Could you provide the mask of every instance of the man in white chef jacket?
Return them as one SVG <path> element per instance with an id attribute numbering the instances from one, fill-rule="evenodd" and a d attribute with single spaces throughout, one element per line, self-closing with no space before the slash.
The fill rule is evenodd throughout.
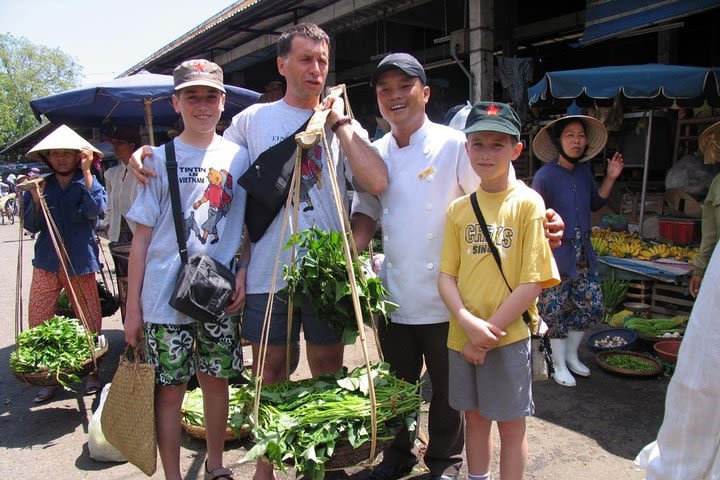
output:
<path id="1" fill-rule="evenodd" d="M 430 121 L 424 112 L 430 93 L 425 72 L 418 60 L 406 53 L 394 53 L 381 60 L 371 80 L 381 113 L 391 126 L 392 131 L 373 143 L 387 164 L 389 184 L 387 190 L 379 196 L 356 192 L 352 208 L 352 227 L 359 250 L 366 246 L 376 231 L 378 221 L 382 220 L 384 261 L 379 273 L 392 298 L 400 307 L 391 317 L 390 324 L 378 326 L 383 354 L 397 376 L 411 382 L 418 381 L 425 362 L 433 389 L 428 425 L 430 441 L 424 459 L 433 479 L 446 480 L 457 478 L 462 463 L 463 437 L 463 422 L 461 414 L 450 407 L 448 401 L 448 362 L 447 339 L 449 314 L 437 291 L 438 272 L 446 209 L 454 199 L 477 190 L 479 179 L 470 166 L 465 149 L 465 135 L 461 132 Z M 370 480 L 399 479 L 411 471 L 417 460 L 414 442 L 404 428 L 397 435 L 392 445 L 384 451 L 383 460 L 371 473 Z M 559 243 L 562 233 L 562 220 L 552 211 L 548 211 L 550 243 Z"/>

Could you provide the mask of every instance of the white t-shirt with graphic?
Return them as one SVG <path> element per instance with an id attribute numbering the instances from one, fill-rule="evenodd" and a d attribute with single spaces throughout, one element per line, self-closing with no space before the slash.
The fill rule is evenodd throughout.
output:
<path id="1" fill-rule="evenodd" d="M 203 252 L 228 267 L 241 243 L 247 192 L 237 184 L 237 179 L 250 167 L 247 150 L 218 136 L 209 148 L 205 149 L 192 146 L 178 139 L 174 140 L 182 215 L 184 222 L 184 230 L 189 256 Z M 144 321 L 149 323 L 172 324 L 188 324 L 195 320 L 174 309 L 168 304 L 181 263 L 178 248 L 166 167 L 165 147 L 153 147 L 153 155 L 145 161 L 146 165 L 157 173 L 147 186 L 139 188 L 135 201 L 127 216 L 130 221 L 154 228 L 147 253 L 141 300 Z"/>
<path id="2" fill-rule="evenodd" d="M 252 105 L 234 117 L 231 125 L 224 133 L 225 138 L 247 148 L 251 161 L 255 161 L 261 153 L 293 134 L 312 116 L 313 110 L 292 107 L 283 100 L 271 103 Z M 298 225 L 299 231 L 314 226 L 321 229 L 340 230 L 341 222 L 333 199 L 332 188 L 327 178 L 328 172 L 326 155 L 321 142 L 312 149 L 302 164 Z M 289 220 L 284 239 L 280 237 L 285 210 L 284 206 L 261 239 L 252 245 L 252 252 L 247 279 L 247 292 L 251 294 L 270 292 L 274 263 L 279 247 L 285 245 L 292 231 L 292 226 Z M 346 157 L 341 151 L 338 138 L 326 127 L 325 131 L 332 157 L 335 164 L 341 198 L 346 199 L 346 179 L 352 182 L 352 175 Z M 290 250 L 281 252 L 276 291 L 284 287 L 285 283 L 282 279 L 282 266 L 290 262 Z M 370 144 L 367 132 L 354 120 L 351 124 L 357 135 Z"/>

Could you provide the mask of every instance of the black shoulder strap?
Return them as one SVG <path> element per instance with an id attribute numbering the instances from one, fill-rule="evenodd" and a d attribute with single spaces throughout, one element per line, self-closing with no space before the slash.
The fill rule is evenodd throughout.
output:
<path id="1" fill-rule="evenodd" d="M 513 290 L 510 286 L 505 276 L 502 268 L 501 261 L 497 248 L 494 244 L 493 240 L 490 235 L 488 227 L 478 203 L 476 192 L 473 192 L 470 196 L 470 200 L 476 216 L 482 230 L 489 249 L 493 256 L 508 289 L 512 292 Z M 531 326 L 532 322 L 527 311 L 523 312 L 523 318 L 527 326 Z"/>
<path id="2" fill-rule="evenodd" d="M 188 263 L 187 247 L 184 232 L 183 218 L 180 210 L 181 206 L 180 200 L 178 179 L 177 174 L 177 164 L 173 139 L 165 144 L 166 164 L 173 216 L 176 235 L 181 261 L 184 263 Z"/>

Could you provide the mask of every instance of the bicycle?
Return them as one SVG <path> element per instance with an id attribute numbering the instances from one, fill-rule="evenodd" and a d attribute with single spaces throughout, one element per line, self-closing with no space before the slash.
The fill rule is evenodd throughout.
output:
<path id="1" fill-rule="evenodd" d="M 5 225 L 6 218 L 8 219 L 10 224 L 13 225 L 15 221 L 15 217 L 18 213 L 18 208 L 14 193 L 10 193 L 0 198 L 0 222 Z"/>

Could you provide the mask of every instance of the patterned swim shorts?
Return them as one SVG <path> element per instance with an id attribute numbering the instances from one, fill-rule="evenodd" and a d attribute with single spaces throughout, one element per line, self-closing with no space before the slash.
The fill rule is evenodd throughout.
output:
<path id="1" fill-rule="evenodd" d="M 239 338 L 239 317 L 231 316 L 219 319 L 214 322 L 197 322 L 185 325 L 176 325 L 144 323 L 143 327 L 149 363 L 155 367 L 157 385 L 184 385 L 198 371 L 220 378 L 231 378 L 241 372 L 243 364 L 242 350 Z"/>

